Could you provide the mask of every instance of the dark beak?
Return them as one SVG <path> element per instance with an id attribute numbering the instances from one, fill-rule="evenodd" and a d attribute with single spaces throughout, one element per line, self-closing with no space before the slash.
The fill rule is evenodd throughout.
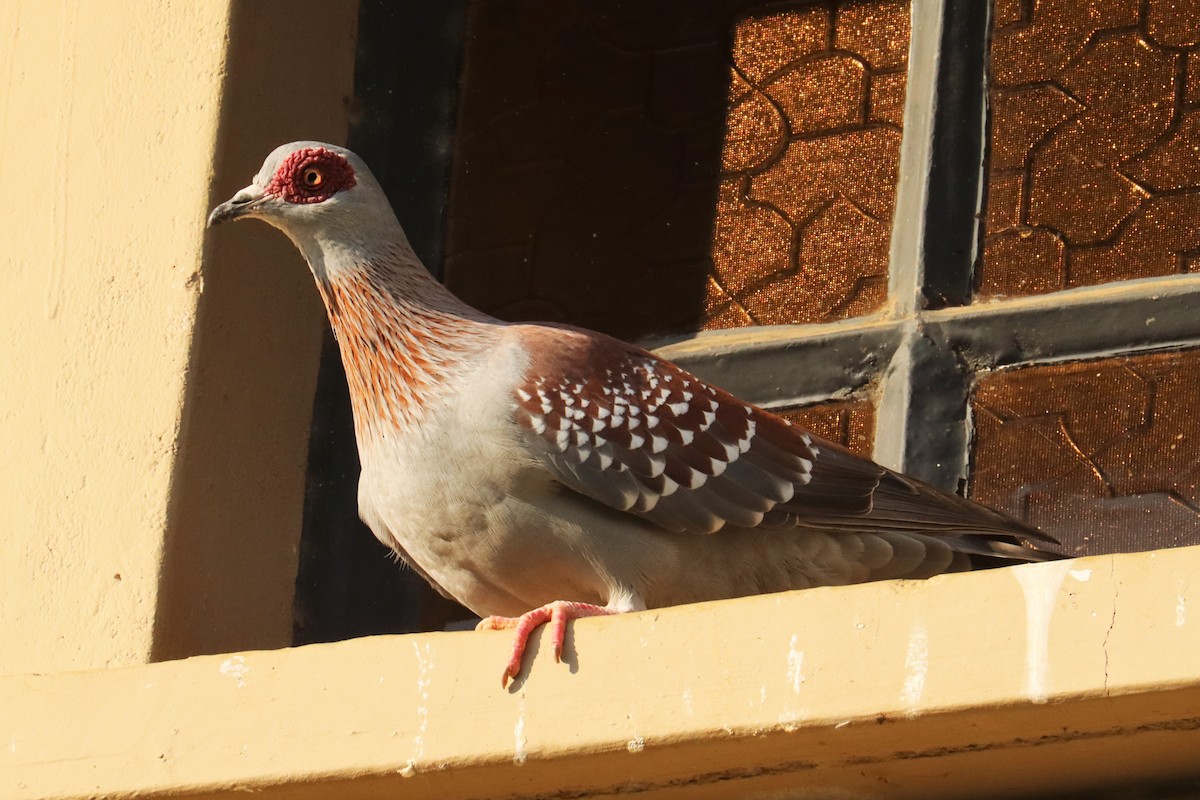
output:
<path id="1" fill-rule="evenodd" d="M 252 185 L 241 190 L 227 201 L 215 207 L 210 214 L 207 221 L 207 227 L 212 227 L 222 222 L 239 218 L 246 215 L 263 202 L 266 198 L 261 189 Z"/>

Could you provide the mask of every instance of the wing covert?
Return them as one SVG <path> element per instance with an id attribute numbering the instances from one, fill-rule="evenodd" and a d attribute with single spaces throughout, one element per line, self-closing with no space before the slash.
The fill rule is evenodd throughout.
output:
<path id="1" fill-rule="evenodd" d="M 516 392 L 516 418 L 546 465 L 565 485 L 613 508 L 638 514 L 669 530 L 712 533 L 728 524 L 744 527 L 795 525 L 797 515 L 819 511 L 840 514 L 863 514 L 870 510 L 872 493 L 885 471 L 868 461 L 826 450 L 833 447 L 779 418 L 711 386 L 673 364 L 613 340 L 599 340 L 606 348 L 591 347 L 586 364 L 587 374 L 571 374 L 570 369 L 535 371 Z"/>

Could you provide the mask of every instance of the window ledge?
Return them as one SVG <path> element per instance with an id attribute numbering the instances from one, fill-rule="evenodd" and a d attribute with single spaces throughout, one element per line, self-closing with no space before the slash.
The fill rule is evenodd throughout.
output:
<path id="1" fill-rule="evenodd" d="M 1046 791 L 1195 773 L 1200 745 L 1200 598 L 1192 588 L 1200 569 L 1200 547 L 1025 566 L 918 582 L 894 582 L 766 596 L 575 622 L 563 665 L 532 646 L 533 665 L 509 691 L 499 689 L 499 672 L 509 641 L 507 634 L 449 633 L 379 637 L 286 650 L 211 656 L 116 670 L 0 677 L 0 779 L 9 798 L 155 797 L 183 793 L 222 799 L 252 789 L 267 798 L 474 797 L 716 797 L 804 789 L 804 796 L 953 797 Z"/>

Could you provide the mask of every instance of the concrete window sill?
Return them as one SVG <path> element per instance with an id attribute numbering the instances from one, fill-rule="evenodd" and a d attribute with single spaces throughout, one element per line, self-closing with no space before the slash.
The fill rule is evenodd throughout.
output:
<path id="1" fill-rule="evenodd" d="M 1032 793 L 1200 773 L 1200 627 L 1200 547 L 1020 567 L 911 583 L 895 582 L 773 595 L 577 622 L 569 635 L 565 664 L 557 664 L 534 644 L 532 666 L 512 688 L 501 691 L 498 678 L 509 635 L 472 632 L 380 637 L 277 651 L 211 656 L 107 671 L 0 677 L 0 794 L 8 798 L 159 797 L 179 794 L 230 799 L 250 790 L 265 798 L 498 798 L 634 796 L 646 798 L 763 797 L 954 797 Z"/>

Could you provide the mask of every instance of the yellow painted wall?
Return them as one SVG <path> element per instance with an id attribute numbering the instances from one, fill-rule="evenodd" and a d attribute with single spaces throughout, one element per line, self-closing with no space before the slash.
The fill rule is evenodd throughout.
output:
<path id="1" fill-rule="evenodd" d="M 307 274 L 286 243 L 264 230 L 223 236 L 221 249 L 210 248 L 202 223 L 213 199 L 245 184 L 271 146 L 293 138 L 344 138 L 357 4 L 300 1 L 153 3 L 126 0 L 48 4 L 37 0 L 0 2 L 0 188 L 0 540 L 0 674 L 134 664 L 154 657 L 287 644 L 308 420 L 322 322 Z M 160 572 L 179 578 L 167 593 L 159 591 Z"/>

